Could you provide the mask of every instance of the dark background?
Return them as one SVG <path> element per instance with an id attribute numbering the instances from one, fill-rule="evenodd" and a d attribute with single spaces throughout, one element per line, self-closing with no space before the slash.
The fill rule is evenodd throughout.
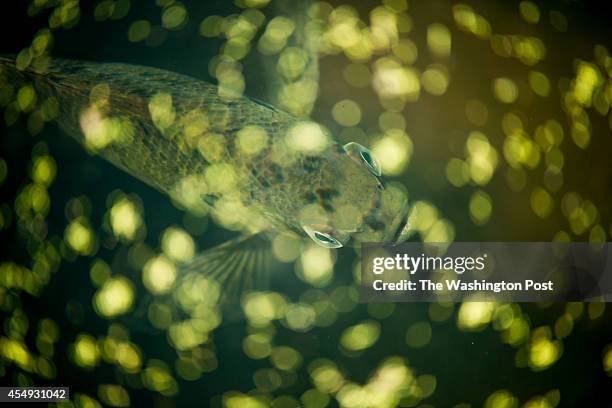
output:
<path id="1" fill-rule="evenodd" d="M 291 345 L 302 353 L 306 363 L 316 357 L 326 357 L 336 362 L 350 379 L 359 383 L 366 381 L 375 367 L 388 355 L 404 355 L 417 372 L 435 374 L 438 384 L 435 394 L 424 402 L 443 407 L 466 401 L 479 407 L 494 390 L 510 389 L 522 402 L 556 388 L 561 392 L 561 406 L 610 406 L 610 379 L 602 368 L 602 352 L 612 339 L 611 310 L 594 322 L 585 317 L 577 321 L 571 335 L 563 340 L 563 354 L 559 361 L 541 373 L 515 366 L 516 349 L 500 343 L 498 333 L 490 327 L 478 333 L 460 332 L 452 320 L 433 324 L 433 341 L 421 351 L 406 348 L 403 331 L 411 322 L 427 320 L 427 304 L 397 304 L 392 315 L 382 322 L 382 335 L 376 345 L 355 358 L 342 355 L 337 349 L 338 334 L 345 328 L 367 317 L 366 305 L 359 305 L 349 313 L 341 314 L 333 326 L 300 333 L 280 328 L 275 343 Z M 58 165 L 58 175 L 50 190 L 53 205 L 48 220 L 49 235 L 62 236 L 66 223 L 64 206 L 69 198 L 85 195 L 92 204 L 92 224 L 101 225 L 107 196 L 116 189 L 138 194 L 145 204 L 147 243 L 156 248 L 158 234 L 170 225 L 182 223 L 184 215 L 164 196 L 98 158 L 91 156 L 51 124 L 39 136 L 29 136 L 23 116 L 14 126 L 0 125 L 0 156 L 8 163 L 9 177 L 0 188 L 1 202 L 11 205 L 21 186 L 27 182 L 32 148 L 43 140 Z M 209 14 L 224 15 L 239 9 L 228 2 L 185 2 L 190 14 L 190 23 L 180 32 L 169 32 L 163 44 L 153 47 L 126 41 L 129 23 L 144 18 L 159 22 L 160 9 L 152 2 L 133 2 L 129 15 L 118 21 L 95 22 L 93 13 L 96 2 L 82 1 L 80 24 L 71 30 L 56 30 L 52 56 L 93 61 L 120 62 L 154 66 L 212 81 L 207 70 L 208 60 L 216 54 L 221 40 L 201 38 L 196 31 L 200 21 Z M 86 257 L 64 262 L 40 298 L 24 294 L 13 299 L 27 312 L 32 328 L 40 318 L 51 317 L 60 325 L 61 333 L 55 356 L 57 378 L 51 382 L 35 378 L 35 384 L 69 385 L 72 392 L 84 392 L 95 397 L 99 383 L 122 383 L 122 374 L 113 366 L 106 363 L 87 373 L 72 363 L 64 352 L 79 333 L 87 332 L 94 336 L 105 335 L 109 322 L 98 317 L 90 304 L 94 289 L 87 274 L 92 260 Z M 502 184 L 493 184 L 489 193 L 504 203 L 486 228 L 472 226 L 459 203 L 466 202 L 470 195 L 457 190 L 449 201 L 449 189 L 428 181 L 428 173 L 440 170 L 435 166 L 444 161 L 433 154 L 416 157 L 405 180 L 413 198 L 434 201 L 455 225 L 457 240 L 549 240 L 558 225 L 516 217 L 529 205 L 527 195 L 509 194 Z M 220 395 L 229 390 L 247 391 L 253 388 L 252 373 L 266 362 L 251 360 L 243 354 L 241 343 L 246 331 L 243 321 L 226 322 L 213 334 L 219 368 L 194 382 L 179 381 L 180 393 L 171 400 L 144 389 L 129 389 L 133 406 L 199 406 L 218 405 Z M 571 30 L 563 36 L 549 29 L 545 35 L 552 63 L 541 70 L 571 77 L 573 57 L 591 57 L 593 43 L 612 45 L 611 4 L 597 1 L 581 2 L 538 2 L 543 10 L 553 7 L 562 11 L 569 18 Z M 27 2 L 11 2 L 10 7 L 3 4 L 0 14 L 0 53 L 15 53 L 29 45 L 34 34 L 47 23 L 48 12 L 33 18 L 26 16 Z M 466 34 L 456 31 L 447 2 L 410 2 L 410 11 L 415 23 L 414 38 L 421 48 L 425 25 L 440 20 L 453 30 L 453 53 L 479 53 Z M 177 352 L 168 345 L 164 333 L 139 326 L 138 308 L 134 316 L 118 319 L 131 330 L 131 340 L 140 346 L 146 358 L 157 358 L 172 364 Z M 495 32 L 519 32 L 517 2 L 481 2 L 468 2 L 489 19 Z M 408 115 L 416 129 L 420 120 L 431 122 L 432 107 L 439 110 L 432 130 L 439 140 L 445 140 L 442 127 L 452 119 L 453 91 L 449 89 L 448 101 L 436 105 L 426 94 Z M 595 170 L 609 175 L 610 131 L 603 124 L 600 137 L 609 137 L 589 156 L 570 163 L 569 177 L 587 183 L 581 170 L 590 162 Z M 15 223 L 0 233 L 0 259 L 28 265 L 30 257 Z M 529 316 L 532 328 L 552 324 L 565 310 L 565 304 L 554 304 L 544 308 L 529 303 L 520 306 Z M 101 249 L 98 254 L 137 283 L 140 272 L 125 266 L 127 248 L 119 245 Z M 350 249 L 339 251 L 336 285 L 349 283 L 353 255 Z M 199 248 L 223 241 L 233 234 L 211 225 L 203 236 L 196 237 Z M 587 187 L 603 198 L 598 207 L 609 225 L 611 183 Z M 297 397 L 310 386 L 306 369 L 300 369 L 294 383 L 281 392 Z M 332 127 L 325 91 L 313 116 Z M 286 289 L 294 298 L 306 287 L 288 270 Z M 20 369 L 9 364 L 0 372 L 3 385 L 14 384 Z M 263 90 L 255 84 L 257 74 L 245 68 L 248 95 L 258 96 Z M 333 58 L 322 64 L 322 84 L 335 76 Z M 519 62 L 507 61 L 509 72 Z M 25 338 L 33 348 L 34 338 Z M 145 292 L 141 285 L 136 293 Z"/>

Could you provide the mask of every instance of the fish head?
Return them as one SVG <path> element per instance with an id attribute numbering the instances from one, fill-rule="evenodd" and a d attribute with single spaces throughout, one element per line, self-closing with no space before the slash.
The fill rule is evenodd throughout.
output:
<path id="1" fill-rule="evenodd" d="M 369 149 L 355 142 L 351 142 L 344 145 L 333 145 L 319 156 L 320 164 L 317 169 L 316 182 L 309 184 L 308 199 L 299 217 L 299 225 L 306 234 L 319 245 L 330 248 L 337 248 L 347 245 L 355 246 L 362 242 L 397 242 L 402 240 L 408 219 L 408 202 L 405 194 L 398 189 L 385 187 L 382 180 L 380 163 Z"/>

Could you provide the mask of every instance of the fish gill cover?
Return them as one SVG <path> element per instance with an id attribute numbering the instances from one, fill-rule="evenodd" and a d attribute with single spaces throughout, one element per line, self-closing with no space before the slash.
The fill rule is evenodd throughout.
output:
<path id="1" fill-rule="evenodd" d="M 0 338 L 0 377 L 4 386 L 70 386 L 70 401 L 49 404 L 68 407 L 133 406 L 298 407 L 539 407 L 609 405 L 612 358 L 610 311 L 603 302 L 533 303 L 497 302 L 358 303 L 361 242 L 442 242 L 479 241 L 608 242 L 611 234 L 612 71 L 610 11 L 596 2 L 510 1 L 299 1 L 239 0 L 228 2 L 34 0 L 1 5 L 5 22 L 0 29 L 0 104 L 3 108 L 0 145 L 0 307 L 3 323 Z"/>

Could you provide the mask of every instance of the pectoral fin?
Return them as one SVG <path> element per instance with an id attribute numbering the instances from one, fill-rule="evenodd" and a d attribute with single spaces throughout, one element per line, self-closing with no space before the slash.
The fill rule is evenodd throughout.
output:
<path id="1" fill-rule="evenodd" d="M 194 273 L 203 275 L 208 279 L 215 281 L 221 287 L 221 302 L 239 300 L 241 295 L 245 292 L 256 290 L 264 290 L 267 286 L 273 263 L 273 259 L 270 249 L 270 242 L 261 234 L 241 236 L 209 249 L 195 256 L 191 262 L 183 266 L 180 271 L 180 276 L 186 278 Z"/>

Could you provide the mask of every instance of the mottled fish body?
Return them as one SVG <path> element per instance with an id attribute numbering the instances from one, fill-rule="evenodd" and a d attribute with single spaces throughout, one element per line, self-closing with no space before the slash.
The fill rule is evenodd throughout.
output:
<path id="1" fill-rule="evenodd" d="M 187 208 L 197 211 L 211 207 L 224 226 L 249 232 L 269 229 L 305 233 L 322 245 L 332 247 L 343 246 L 352 236 L 357 241 L 381 241 L 395 238 L 405 219 L 406 206 L 402 199 L 386 197 L 371 155 L 360 145 L 341 146 L 320 126 L 244 96 L 222 96 L 215 85 L 161 69 L 114 63 L 93 63 L 56 59 L 44 73 L 17 70 L 12 59 L 2 58 L 0 62 L 14 80 L 24 82 L 31 81 L 40 99 L 54 98 L 60 108 L 56 120 L 60 127 L 86 147 L 132 175 L 174 198 Z"/>

